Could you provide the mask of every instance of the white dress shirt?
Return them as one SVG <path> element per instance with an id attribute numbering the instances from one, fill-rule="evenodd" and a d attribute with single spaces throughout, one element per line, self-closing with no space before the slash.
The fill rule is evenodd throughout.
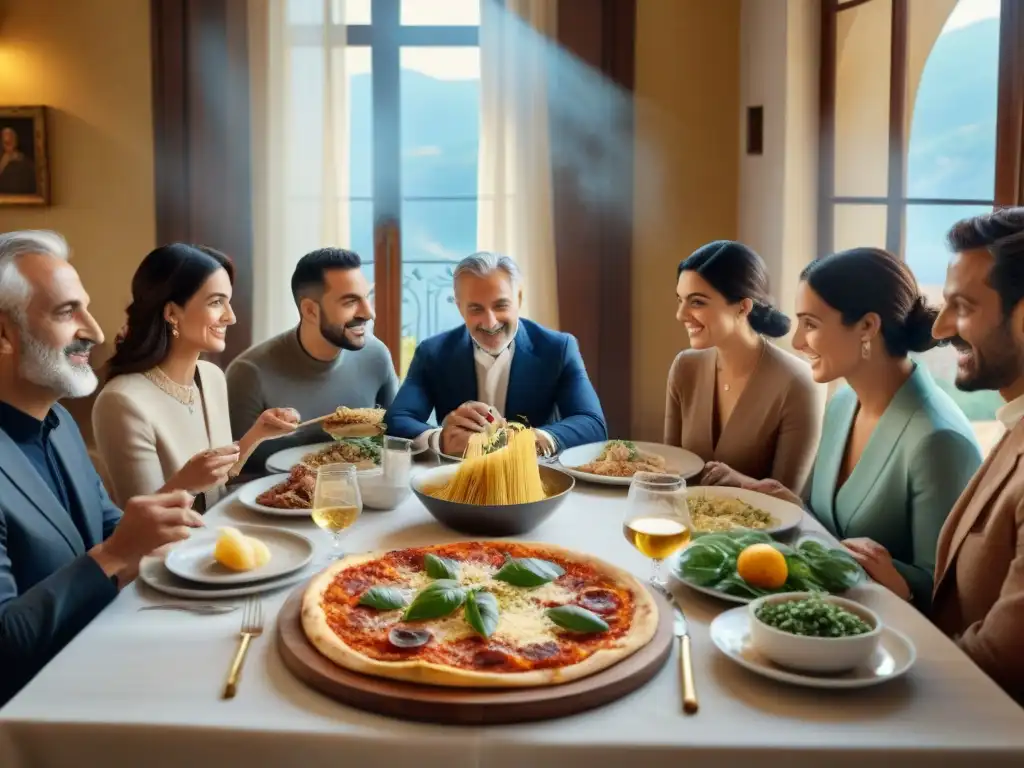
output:
<path id="1" fill-rule="evenodd" d="M 489 406 L 500 416 L 504 418 L 512 359 L 515 351 L 514 332 L 509 342 L 497 354 L 486 350 L 473 339 L 475 371 L 477 382 L 477 400 Z M 420 434 L 414 441 L 414 447 L 419 448 L 427 445 L 436 452 L 440 453 L 440 439 L 441 427 L 428 430 Z M 555 442 L 551 435 L 541 429 L 534 429 L 535 433 L 538 437 L 538 447 L 545 456 L 555 453 Z"/>
<path id="2" fill-rule="evenodd" d="M 1024 416 L 1024 394 L 1006 403 L 996 410 L 996 417 L 1004 426 L 1008 431 L 1013 429 Z"/>

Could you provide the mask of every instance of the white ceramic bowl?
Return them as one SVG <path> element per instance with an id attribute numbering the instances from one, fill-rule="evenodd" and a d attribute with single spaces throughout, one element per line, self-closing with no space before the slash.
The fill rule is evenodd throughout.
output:
<path id="1" fill-rule="evenodd" d="M 412 492 L 409 484 L 395 485 L 386 479 L 382 470 L 358 473 L 357 479 L 364 508 L 374 510 L 392 510 L 398 507 Z"/>
<path id="2" fill-rule="evenodd" d="M 878 616 L 872 611 L 853 601 L 832 595 L 822 595 L 821 599 L 834 604 L 860 617 L 873 629 L 869 633 L 839 638 L 829 638 L 802 636 L 779 630 L 761 621 L 756 614 L 762 605 L 796 601 L 812 597 L 816 593 L 806 592 L 794 592 L 766 596 L 753 601 L 748 606 L 750 621 L 750 641 L 757 651 L 778 665 L 800 671 L 823 674 L 844 672 L 857 667 L 870 659 L 877 647 L 883 626 Z"/>

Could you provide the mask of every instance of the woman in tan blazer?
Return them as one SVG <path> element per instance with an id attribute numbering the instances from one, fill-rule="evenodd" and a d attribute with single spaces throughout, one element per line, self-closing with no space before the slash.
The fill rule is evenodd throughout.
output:
<path id="1" fill-rule="evenodd" d="M 769 303 L 767 270 L 761 257 L 747 246 L 731 241 L 716 241 L 703 246 L 682 262 L 677 269 L 677 318 L 686 328 L 691 348 L 680 352 L 671 366 L 667 386 L 664 442 L 693 452 L 707 462 L 701 484 L 739 485 L 750 478 L 772 478 L 800 494 L 809 475 L 819 442 L 826 392 L 813 381 L 808 364 L 767 341 L 787 335 L 791 321 Z"/>
<path id="2" fill-rule="evenodd" d="M 223 353 L 227 328 L 236 321 L 230 305 L 234 267 L 226 256 L 212 249 L 173 243 L 152 251 L 141 263 L 132 281 L 132 302 L 128 310 L 128 324 L 109 363 L 108 381 L 95 402 L 92 417 L 97 446 L 109 477 L 115 502 L 122 506 L 132 496 L 183 489 L 195 494 L 200 510 L 218 500 L 229 471 L 251 444 L 265 437 L 292 431 L 299 417 L 292 409 L 269 409 L 238 443 L 232 443 L 225 377 L 217 366 L 198 359 L 202 353 Z"/>

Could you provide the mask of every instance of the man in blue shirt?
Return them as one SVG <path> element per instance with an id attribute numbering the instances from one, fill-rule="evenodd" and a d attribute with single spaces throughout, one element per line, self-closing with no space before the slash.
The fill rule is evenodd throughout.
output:
<path id="1" fill-rule="evenodd" d="M 183 492 L 131 499 L 123 513 L 112 504 L 92 464 L 83 440 L 70 414 L 56 402 L 59 398 L 87 396 L 98 384 L 89 362 L 90 351 L 104 336 L 88 309 L 89 298 L 69 261 L 65 240 L 53 232 L 27 231 L 0 234 L 0 706 L 12 697 L 117 595 L 118 589 L 135 578 L 141 558 L 164 544 L 187 538 L 190 528 L 202 526 L 202 518 L 190 509 L 192 498 Z"/>

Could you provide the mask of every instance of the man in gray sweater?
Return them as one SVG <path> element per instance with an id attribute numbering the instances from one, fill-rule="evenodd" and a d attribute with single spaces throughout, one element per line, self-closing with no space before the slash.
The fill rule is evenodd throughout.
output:
<path id="1" fill-rule="evenodd" d="M 226 372 L 232 430 L 236 438 L 246 433 L 264 410 L 274 407 L 294 407 L 304 420 L 326 415 L 340 406 L 389 408 L 399 384 L 389 351 L 384 344 L 370 333 L 367 325 L 375 316 L 369 300 L 370 286 L 362 272 L 359 255 L 339 248 L 323 248 L 305 255 L 296 266 L 290 286 L 301 318 L 298 326 L 246 351 L 230 364 Z M 261 472 L 269 455 L 286 448 L 330 440 L 317 424 L 287 436 L 263 443 L 251 456 L 244 471 Z"/>

